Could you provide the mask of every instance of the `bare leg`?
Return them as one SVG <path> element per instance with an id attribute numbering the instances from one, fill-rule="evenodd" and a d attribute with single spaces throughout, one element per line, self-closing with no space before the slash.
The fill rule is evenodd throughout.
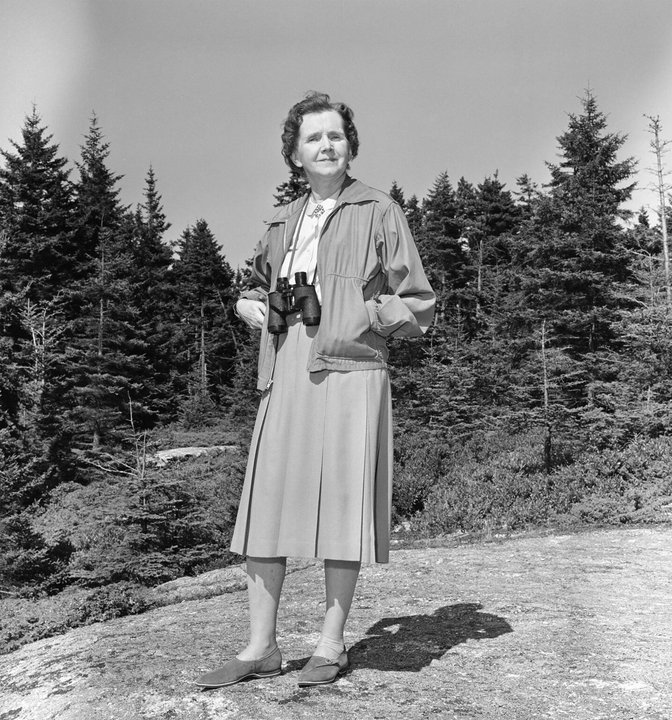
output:
<path id="1" fill-rule="evenodd" d="M 250 629 L 250 637 L 248 645 L 236 656 L 241 660 L 255 660 L 264 657 L 277 646 L 276 635 L 277 615 L 280 596 L 286 571 L 286 558 L 258 558 L 248 557 L 246 563 L 248 582 L 248 590 Z"/>
<path id="2" fill-rule="evenodd" d="M 326 610 L 321 637 L 313 654 L 333 660 L 344 650 L 344 640 L 343 636 L 344 628 L 350 609 L 361 565 L 359 562 L 331 560 L 325 560 L 324 565 L 325 572 Z"/>

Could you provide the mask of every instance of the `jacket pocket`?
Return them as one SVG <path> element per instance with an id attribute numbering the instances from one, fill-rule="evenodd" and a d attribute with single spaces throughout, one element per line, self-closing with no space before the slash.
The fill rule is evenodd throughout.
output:
<path id="1" fill-rule="evenodd" d="M 329 275 L 325 280 L 321 281 L 323 301 L 320 325 L 315 340 L 317 354 L 355 360 L 375 360 L 380 358 L 381 354 L 374 339 L 369 312 L 364 300 L 362 291 L 363 283 L 361 278 L 335 275 Z"/>

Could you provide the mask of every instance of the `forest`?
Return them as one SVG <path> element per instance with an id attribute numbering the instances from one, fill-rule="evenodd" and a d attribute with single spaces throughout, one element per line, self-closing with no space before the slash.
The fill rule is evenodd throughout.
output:
<path id="1" fill-rule="evenodd" d="M 132 590 L 236 562 L 227 549 L 256 409 L 256 338 L 233 316 L 232 305 L 249 280 L 246 268 L 232 269 L 205 219 L 196 219 L 172 245 L 165 238 L 170 225 L 153 168 L 148 168 L 143 196 L 133 208 L 120 202 L 121 176 L 109 167 L 110 147 L 95 115 L 72 168 L 35 108 L 14 143 L 0 151 L 0 586 L 2 597 L 46 597 L 73 587 L 88 591 L 88 606 L 79 608 L 81 622 L 95 615 L 94 605 L 137 611 Z M 525 174 L 508 190 L 495 173 L 476 183 L 441 172 L 424 198 L 406 197 L 398 177 L 388 190 L 405 212 L 438 299 L 436 318 L 425 338 L 391 341 L 391 373 L 395 406 L 394 528 L 423 536 L 506 533 L 533 528 L 669 521 L 672 510 L 672 299 L 667 241 L 669 189 L 664 182 L 664 149 L 657 119 L 651 119 L 652 158 L 620 157 L 626 136 L 610 129 L 594 95 L 587 91 L 557 136 L 558 158 L 546 162 L 550 179 L 542 186 Z M 628 211 L 636 162 L 661 163 L 654 200 L 661 212 Z M 156 451 L 183 446 L 217 446 L 216 452 L 161 464 Z M 292 175 L 277 186 L 277 206 L 305 192 L 303 180 Z"/>

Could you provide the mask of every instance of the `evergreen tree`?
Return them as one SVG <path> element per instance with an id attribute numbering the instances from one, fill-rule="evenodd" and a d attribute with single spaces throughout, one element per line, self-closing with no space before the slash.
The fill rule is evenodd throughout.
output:
<path id="1" fill-rule="evenodd" d="M 462 226 L 458 198 L 445 171 L 436 180 L 422 206 L 422 224 L 419 225 L 417 202 L 413 196 L 406 204 L 406 211 L 410 226 L 415 226 L 415 237 L 428 278 L 437 296 L 437 307 L 434 326 L 423 340 L 396 340 L 391 347 L 394 357 L 394 369 L 391 377 L 395 400 L 401 411 L 398 417 L 418 417 L 418 421 L 426 424 L 434 416 L 427 405 L 416 413 L 415 408 L 421 395 L 426 404 L 428 399 L 421 387 L 436 389 L 443 384 L 450 353 L 446 349 L 452 336 L 466 337 L 467 320 L 473 294 L 469 285 L 471 274 L 468 243 L 462 240 Z M 440 394 L 430 403 L 436 410 L 435 404 L 443 405 L 444 396 Z"/>
<path id="2" fill-rule="evenodd" d="M 418 235 L 421 230 L 423 221 L 423 213 L 421 205 L 416 195 L 414 193 L 405 203 L 404 209 L 412 236 L 417 239 Z"/>
<path id="3" fill-rule="evenodd" d="M 533 214 L 535 206 L 542 194 L 537 184 L 526 173 L 516 178 L 516 183 L 518 190 L 514 192 L 515 201 L 521 215 L 521 219 L 528 219 Z"/>
<path id="4" fill-rule="evenodd" d="M 667 303 L 666 280 L 661 257 L 661 228 L 650 228 L 647 213 L 642 209 L 639 214 L 637 224 L 627 231 L 628 248 L 631 259 L 632 279 L 624 290 L 632 300 L 631 307 L 622 309 L 615 327 L 615 334 L 618 340 L 601 361 L 608 366 L 610 372 L 603 372 L 590 384 L 588 408 L 582 419 L 589 429 L 594 445 L 610 447 L 627 443 L 642 437 L 653 437 L 669 434 L 672 429 L 672 416 L 669 405 L 672 388 L 672 325 L 670 321 L 670 309 Z"/>
<path id="5" fill-rule="evenodd" d="M 529 182 L 518 183 L 528 201 L 520 230 L 510 244 L 512 260 L 504 281 L 506 292 L 498 305 L 498 332 L 507 336 L 516 357 L 521 384 L 543 385 L 528 379 L 544 375 L 544 394 L 533 401 L 537 411 L 544 402 L 547 408 L 562 408 L 561 418 L 556 412 L 554 432 L 576 432 L 576 423 L 591 422 L 581 414 L 588 412 L 596 395 L 592 388 L 613 376 L 614 364 L 610 358 L 619 349 L 618 325 L 622 311 L 629 306 L 627 286 L 633 279 L 627 233 L 619 222 L 625 215 L 620 205 L 630 196 L 633 161 L 616 159 L 625 137 L 606 131 L 606 117 L 599 111 L 592 95 L 588 92 L 582 101 L 583 113 L 569 117 L 569 129 L 558 138 L 562 155 L 559 164 L 550 164 L 551 181 L 547 195 L 535 195 Z"/>
<path id="6" fill-rule="evenodd" d="M 584 112 L 578 116 L 570 114 L 569 129 L 558 138 L 562 156 L 559 164 L 549 164 L 551 180 L 548 198 L 541 204 L 539 214 L 528 223 L 520 247 L 524 254 L 518 261 L 535 272 L 527 280 L 526 297 L 530 306 L 541 306 L 550 326 L 550 332 L 580 355 L 597 350 L 612 340 L 611 324 L 616 318 L 622 295 L 618 288 L 630 277 L 625 231 L 618 221 L 628 215 L 620 206 L 631 196 L 633 184 L 627 182 L 634 172 L 634 160 L 619 161 L 616 156 L 625 141 L 624 136 L 606 132 L 606 117 L 599 111 L 593 95 L 587 92 L 582 102 Z"/>
<path id="7" fill-rule="evenodd" d="M 21 429 L 25 448 L 32 458 L 33 476 L 27 469 L 23 482 L 32 501 L 54 484 L 68 471 L 58 460 L 63 453 L 64 431 L 61 425 L 62 399 L 58 391 L 58 379 L 66 348 L 67 299 L 69 288 L 78 280 L 79 254 L 73 227 L 74 210 L 72 188 L 66 168 L 66 160 L 58 155 L 58 146 L 53 143 L 34 108 L 23 124 L 21 143 L 12 142 L 15 152 L 1 151 L 6 166 L 0 171 L 0 352 L 3 378 L 0 382 L 5 422 Z"/>
<path id="8" fill-rule="evenodd" d="M 467 248 L 462 238 L 462 225 L 459 215 L 459 206 L 456 194 L 446 171 L 438 176 L 423 203 L 423 225 L 416 239 L 431 284 L 437 295 L 437 299 L 435 324 L 440 325 L 447 322 L 458 322 L 460 317 L 464 317 L 464 290 L 473 278 L 473 269 Z"/>
<path id="9" fill-rule="evenodd" d="M 306 179 L 301 173 L 291 170 L 289 179 L 285 181 L 276 187 L 276 194 L 274 194 L 275 202 L 274 207 L 287 205 L 308 193 L 310 189 Z"/>
<path id="10" fill-rule="evenodd" d="M 133 259 L 131 281 L 135 320 L 134 325 L 138 340 L 142 345 L 145 359 L 144 371 L 139 379 L 142 386 L 142 393 L 134 399 L 136 406 L 134 412 L 137 425 L 140 429 L 158 418 L 169 419 L 176 411 L 171 385 L 174 372 L 172 359 L 175 295 L 172 271 L 172 251 L 164 241 L 163 236 L 170 226 L 163 211 L 161 197 L 157 190 L 154 171 L 150 166 L 146 179 L 144 200 L 135 213 L 131 251 Z"/>
<path id="11" fill-rule="evenodd" d="M 24 298 L 34 302 L 53 301 L 60 291 L 71 281 L 77 246 L 73 234 L 73 199 L 66 159 L 58 156 L 58 145 L 54 144 L 35 107 L 32 114 L 25 119 L 21 143 L 11 141 L 15 152 L 0 151 L 6 166 L 0 170 L 0 226 L 3 238 L 0 256 L 0 288 L 5 292 L 18 293 L 25 289 Z"/>
<path id="12" fill-rule="evenodd" d="M 516 231 L 520 214 L 511 193 L 505 189 L 505 185 L 499 181 L 497 174 L 493 177 L 488 177 L 478 185 L 478 197 L 479 213 L 483 220 L 484 231 L 487 238 L 495 239 Z"/>
<path id="13" fill-rule="evenodd" d="M 227 387 L 233 380 L 236 355 L 235 339 L 231 325 L 234 273 L 224 258 L 219 247 L 206 222 L 201 219 L 184 231 L 178 245 L 178 257 L 174 267 L 179 303 L 181 326 L 175 338 L 177 359 L 180 370 L 178 393 L 188 400 L 188 408 L 194 411 L 193 418 L 207 419 L 207 411 L 225 399 Z"/>
<path id="14" fill-rule="evenodd" d="M 398 184 L 396 180 L 393 180 L 391 188 L 389 194 L 392 199 L 399 204 L 403 211 L 405 209 L 405 201 L 404 194 L 402 188 Z"/>
<path id="15" fill-rule="evenodd" d="M 126 428 L 129 397 L 135 396 L 141 387 L 135 380 L 143 363 L 143 348 L 133 327 L 132 282 L 133 259 L 130 251 L 134 232 L 134 218 L 120 202 L 118 183 L 122 176 L 114 174 L 108 167 L 109 149 L 94 114 L 82 149 L 81 160 L 77 165 L 81 177 L 75 186 L 77 207 L 78 236 L 88 258 L 88 277 L 79 286 L 74 298 L 79 307 L 78 315 L 71 323 L 72 336 L 71 362 L 65 389 L 72 402 L 72 431 L 79 445 L 90 446 L 95 452 L 105 444 L 117 442 L 119 432 Z"/>
<path id="16" fill-rule="evenodd" d="M 63 567 L 72 548 L 58 537 L 49 542 L 32 530 L 30 508 L 44 503 L 49 491 L 69 475 L 68 463 L 63 461 L 68 435 L 61 426 L 62 402 L 56 390 L 59 369 L 65 352 L 64 333 L 67 289 L 76 278 L 78 252 L 73 231 L 73 196 L 65 160 L 60 155 L 34 107 L 32 114 L 25 119 L 21 142 L 12 142 L 13 151 L 0 151 L 5 166 L 0 171 L 0 580 L 9 587 L 27 584 L 57 587 L 63 580 Z"/>
<path id="17" fill-rule="evenodd" d="M 519 227 L 521 214 L 511 194 L 496 176 L 487 178 L 476 187 L 474 231 L 469 236 L 472 253 L 477 254 L 477 283 L 479 303 L 480 308 L 484 304 L 492 307 L 493 303 L 498 303 L 502 289 L 502 274 L 511 262 L 511 246 Z M 475 240 L 479 242 L 475 248 Z"/>

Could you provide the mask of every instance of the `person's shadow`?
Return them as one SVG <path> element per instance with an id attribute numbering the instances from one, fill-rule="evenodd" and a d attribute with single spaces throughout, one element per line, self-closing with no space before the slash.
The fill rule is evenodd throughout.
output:
<path id="1" fill-rule="evenodd" d="M 453 647 L 471 639 L 476 640 L 491 639 L 513 631 L 511 627 L 501 616 L 481 612 L 482 605 L 475 603 L 464 603 L 441 607 L 430 615 L 412 615 L 384 618 L 367 630 L 367 636 L 349 649 L 349 655 L 352 665 L 359 667 L 368 667 L 384 671 L 405 671 L 418 672 Z"/>
<path id="2" fill-rule="evenodd" d="M 401 671 L 418 672 L 452 648 L 471 639 L 478 640 L 491 639 L 513 631 L 510 625 L 502 618 L 496 615 L 480 612 L 482 605 L 477 603 L 462 603 L 439 608 L 430 615 L 412 615 L 384 618 L 368 629 L 367 636 L 347 650 L 352 667 L 369 668 L 384 671 Z M 309 657 L 289 661 L 286 665 L 286 672 L 300 670 Z"/>

